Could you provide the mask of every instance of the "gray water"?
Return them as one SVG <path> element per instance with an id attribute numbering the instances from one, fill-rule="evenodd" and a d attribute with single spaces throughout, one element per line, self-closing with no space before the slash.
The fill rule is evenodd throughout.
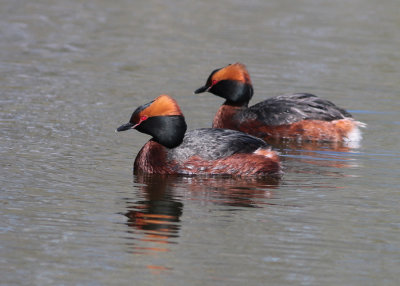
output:
<path id="1" fill-rule="evenodd" d="M 0 267 L 1 285 L 399 285 L 400 249 L 399 167 L 400 163 L 400 2 L 396 0 L 324 1 L 320 0 L 224 1 L 96 1 L 2 0 L 0 4 L 0 70 L 1 178 Z M 210 126 L 212 119 L 222 100 L 210 94 L 196 96 L 191 93 L 204 84 L 211 70 L 238 61 L 246 63 L 256 89 L 253 104 L 273 95 L 295 92 L 310 92 L 330 100 L 352 112 L 356 119 L 369 124 L 359 147 L 353 148 L 330 146 L 278 146 L 285 173 L 280 180 L 219 178 L 132 176 L 133 158 L 150 136 L 133 131 L 121 134 L 114 133 L 115 128 L 127 121 L 135 108 L 166 92 L 176 98 L 186 117 L 190 129 Z"/>

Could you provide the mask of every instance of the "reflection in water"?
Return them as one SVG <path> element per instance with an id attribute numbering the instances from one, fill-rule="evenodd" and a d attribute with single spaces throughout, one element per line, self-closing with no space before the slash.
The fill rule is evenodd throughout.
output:
<path id="1" fill-rule="evenodd" d="M 143 175 L 134 177 L 136 183 L 143 184 L 141 190 L 146 199 L 129 204 L 127 213 L 124 214 L 128 217 L 127 225 L 136 229 L 143 230 L 146 235 L 140 240 L 155 243 L 155 247 L 144 247 L 134 246 L 135 253 L 149 253 L 153 251 L 160 251 L 164 252 L 169 250 L 167 244 L 172 243 L 170 239 L 178 236 L 180 226 L 180 222 L 179 218 L 182 214 L 183 204 L 175 199 L 173 195 L 173 188 L 171 184 L 173 177 L 169 177 L 164 175 Z"/>
<path id="2" fill-rule="evenodd" d="M 272 139 L 267 141 L 271 145 L 278 148 L 289 149 L 317 150 L 325 150 L 341 152 L 348 152 L 352 150 L 352 149 L 356 149 L 360 147 L 358 142 L 327 142 L 309 141 L 305 141 L 283 140 Z"/>
<path id="3" fill-rule="evenodd" d="M 265 200 L 271 199 L 273 196 L 271 189 L 277 189 L 281 178 L 275 177 L 266 177 L 264 178 L 248 177 L 239 178 L 235 177 L 205 177 L 195 176 L 184 178 L 187 186 L 187 190 L 192 198 L 221 205 L 231 206 L 236 208 L 239 207 L 261 207 L 264 205 L 273 204 Z"/>
<path id="4" fill-rule="evenodd" d="M 357 152 L 355 147 L 343 142 L 299 142 L 289 141 L 285 142 L 283 141 L 279 142 L 275 141 L 273 142 L 268 142 L 279 151 L 283 162 L 291 159 L 299 162 L 320 167 L 330 167 L 342 169 L 343 168 L 351 168 L 358 167 L 357 161 L 351 155 Z M 319 174 L 322 170 L 318 170 Z"/>
<path id="5" fill-rule="evenodd" d="M 226 210 L 238 210 L 243 207 L 250 208 L 273 204 L 268 202 L 272 196 L 271 189 L 277 188 L 279 184 L 279 178 L 239 178 L 216 176 L 178 176 L 139 174 L 134 176 L 134 184 L 139 188 L 141 200 L 135 201 L 127 200 L 127 212 L 123 214 L 128 218 L 127 223 L 130 242 L 134 254 L 141 255 L 153 255 L 171 251 L 171 245 L 176 243 L 176 238 L 180 236 L 181 224 L 180 218 L 183 211 L 183 205 L 179 198 L 188 195 L 192 201 L 197 201 L 234 207 Z M 145 266 L 155 274 L 170 269 L 166 266 L 154 265 Z"/>

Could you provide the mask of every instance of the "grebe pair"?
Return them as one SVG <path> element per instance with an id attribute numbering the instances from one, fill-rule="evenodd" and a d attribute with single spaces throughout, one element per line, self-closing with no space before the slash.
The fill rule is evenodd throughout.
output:
<path id="1" fill-rule="evenodd" d="M 276 174 L 280 172 L 280 164 L 278 156 L 263 139 L 282 139 L 312 141 L 352 141 L 361 139 L 359 127 L 364 125 L 354 120 L 348 112 L 338 107 L 331 102 L 309 94 L 282 95 L 270 98 L 251 107 L 247 107 L 253 94 L 253 90 L 249 74 L 243 64 L 237 63 L 213 71 L 208 78 L 205 86 L 197 89 L 195 93 L 209 92 L 226 99 L 218 111 L 213 122 L 213 128 L 203 128 L 186 132 L 187 126 L 183 115 L 176 101 L 168 95 L 161 95 L 151 102 L 138 107 L 133 113 L 129 122 L 119 127 L 117 131 L 133 129 L 153 136 L 142 148 L 135 159 L 134 166 L 135 172 L 166 174 L 221 174 L 243 176 Z"/>

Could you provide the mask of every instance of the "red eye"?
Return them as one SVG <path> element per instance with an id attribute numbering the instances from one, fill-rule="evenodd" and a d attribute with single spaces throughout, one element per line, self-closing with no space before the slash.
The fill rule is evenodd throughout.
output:
<path id="1" fill-rule="evenodd" d="M 212 85 L 215 85 L 217 82 L 217 80 L 212 80 Z"/>
<path id="2" fill-rule="evenodd" d="M 134 124 L 132 128 L 133 129 L 134 129 L 138 126 L 144 121 L 149 118 L 147 117 L 149 116 L 143 115 L 141 116 L 140 117 L 138 123 Z M 136 122 L 136 119 L 135 120 Z"/>

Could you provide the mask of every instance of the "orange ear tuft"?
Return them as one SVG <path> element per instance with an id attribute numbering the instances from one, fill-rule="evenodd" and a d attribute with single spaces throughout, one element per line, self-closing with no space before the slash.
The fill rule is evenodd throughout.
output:
<path id="1" fill-rule="evenodd" d="M 182 115 L 183 115 L 176 101 L 171 97 L 167 95 L 163 94 L 158 97 L 145 109 L 140 112 L 140 115 L 149 117 L 158 116 Z"/>
<path id="2" fill-rule="evenodd" d="M 240 63 L 236 63 L 227 66 L 223 68 L 218 71 L 213 75 L 212 79 L 217 81 L 226 80 L 235 80 L 243 83 L 250 84 L 251 84 L 251 82 L 250 77 L 245 65 Z"/>

